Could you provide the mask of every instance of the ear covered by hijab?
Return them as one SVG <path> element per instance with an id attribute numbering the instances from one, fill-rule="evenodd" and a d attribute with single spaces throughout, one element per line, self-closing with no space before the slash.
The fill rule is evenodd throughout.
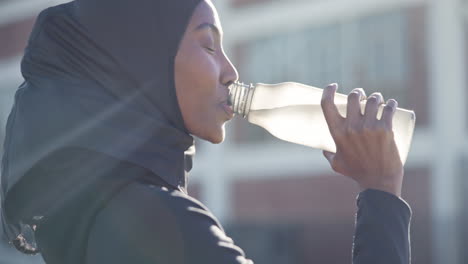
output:
<path id="1" fill-rule="evenodd" d="M 175 188 L 185 188 L 187 173 L 190 169 L 193 140 L 185 127 L 177 101 L 174 84 L 174 61 L 179 44 L 194 10 L 201 0 L 77 0 L 50 8 L 41 12 L 32 31 L 21 65 L 22 74 L 25 80 L 16 92 L 14 104 L 8 119 L 2 164 L 2 221 L 5 233 L 11 241 L 22 235 L 21 226 L 24 219 L 18 216 L 16 203 L 9 198 L 9 192 L 25 175 L 29 174 L 32 167 L 55 151 L 69 147 L 78 147 L 106 154 L 115 158 L 133 163 L 149 170 Z M 41 212 L 22 212 L 21 215 L 34 215 Z M 35 197 L 26 197 L 32 201 Z"/>

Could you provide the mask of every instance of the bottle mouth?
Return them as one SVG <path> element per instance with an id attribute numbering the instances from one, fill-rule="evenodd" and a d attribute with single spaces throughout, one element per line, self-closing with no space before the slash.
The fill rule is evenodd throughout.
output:
<path id="1" fill-rule="evenodd" d="M 250 110 L 250 105 L 253 93 L 254 87 L 252 84 L 245 84 L 241 82 L 236 81 L 228 87 L 229 90 L 228 103 L 232 108 L 235 114 L 238 114 L 245 118 Z"/>
<path id="2" fill-rule="evenodd" d="M 233 85 L 229 86 L 229 89 L 228 87 L 229 91 L 227 101 L 227 105 L 232 107 L 233 104 L 231 94 L 231 86 Z"/>

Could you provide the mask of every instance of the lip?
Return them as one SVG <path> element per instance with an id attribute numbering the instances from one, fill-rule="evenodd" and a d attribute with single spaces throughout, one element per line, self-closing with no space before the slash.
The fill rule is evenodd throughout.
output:
<path id="1" fill-rule="evenodd" d="M 227 101 L 223 101 L 221 104 L 221 106 L 229 118 L 230 119 L 232 119 L 234 116 L 234 112 L 232 108 L 228 103 Z"/>

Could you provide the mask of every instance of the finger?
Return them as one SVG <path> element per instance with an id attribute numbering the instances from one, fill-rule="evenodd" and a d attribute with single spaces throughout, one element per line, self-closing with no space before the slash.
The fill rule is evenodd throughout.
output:
<path id="1" fill-rule="evenodd" d="M 334 102 L 335 93 L 338 87 L 339 86 L 335 83 L 336 84 L 331 84 L 326 87 L 323 92 L 321 102 L 321 106 L 323 110 L 324 116 L 328 125 L 331 130 L 336 127 L 340 124 L 343 118 L 341 116 Z"/>
<path id="2" fill-rule="evenodd" d="M 368 97 L 365 109 L 364 118 L 364 124 L 365 126 L 369 126 L 376 122 L 377 118 L 377 115 L 379 107 L 384 101 L 383 97 L 381 93 L 373 93 L 372 95 Z"/>
<path id="3" fill-rule="evenodd" d="M 393 119 L 394 113 L 395 113 L 398 106 L 398 102 L 397 101 L 393 99 L 389 99 L 387 102 L 385 107 L 384 107 L 382 116 L 381 121 L 384 122 L 385 126 L 390 129 L 392 129 L 393 125 Z"/>
<path id="4" fill-rule="evenodd" d="M 349 123 L 354 124 L 361 121 L 361 120 L 363 116 L 361 112 L 360 102 L 365 98 L 365 93 L 363 89 L 361 88 L 355 88 L 348 96 L 347 110 L 346 117 Z"/>
<path id="5" fill-rule="evenodd" d="M 356 88 L 352 90 L 354 91 L 358 91 L 361 95 L 361 101 L 364 100 L 368 99 L 367 98 L 367 96 L 365 90 L 362 88 Z"/>
<path id="6" fill-rule="evenodd" d="M 336 153 L 331 152 L 323 150 L 323 154 L 328 161 L 332 169 L 336 172 L 344 175 L 344 172 L 341 167 L 339 163 L 336 159 Z"/>
<path id="7" fill-rule="evenodd" d="M 323 153 L 324 157 L 327 159 L 330 164 L 333 164 L 334 155 L 335 155 L 334 153 L 327 151 L 324 150 Z"/>

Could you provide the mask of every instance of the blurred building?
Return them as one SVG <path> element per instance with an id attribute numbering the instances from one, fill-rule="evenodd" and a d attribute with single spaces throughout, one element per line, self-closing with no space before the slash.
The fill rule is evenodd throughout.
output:
<path id="1" fill-rule="evenodd" d="M 467 88 L 465 77 L 466 70 L 465 20 L 468 14 L 467 2 L 456 0 L 213 0 L 218 9 L 225 34 L 224 47 L 239 71 L 241 81 L 271 83 L 294 81 L 319 87 L 335 82 L 340 84 L 339 92 L 347 93 L 356 87 L 363 87 L 368 95 L 379 90 L 386 99 L 396 98 L 402 108 L 414 109 L 417 117 L 417 126 L 406 168 L 403 196 L 412 206 L 413 212 L 411 231 L 413 264 L 448 263 L 465 263 L 468 258 L 462 247 L 468 243 L 468 229 L 462 225 L 468 220 L 468 210 L 463 208 L 464 195 L 467 150 L 468 142 L 465 138 L 467 115 L 464 100 Z M 226 142 L 216 146 L 197 140 L 197 154 L 193 172 L 189 179 L 189 192 L 204 202 L 221 221 L 234 239 L 256 263 L 350 263 L 357 187 L 352 181 L 334 173 L 320 151 L 280 141 L 263 130 L 238 118 L 228 124 Z M 19 70 L 19 62 L 36 15 L 43 8 L 63 1 L 41 0 L 0 0 L 0 124 L 3 128 L 16 90 L 22 80 Z M 0 246 L 0 263 L 10 257 L 25 263 L 40 262 L 38 258 L 19 257 L 5 246 Z M 4 131 L 0 129 L 0 139 Z"/>

